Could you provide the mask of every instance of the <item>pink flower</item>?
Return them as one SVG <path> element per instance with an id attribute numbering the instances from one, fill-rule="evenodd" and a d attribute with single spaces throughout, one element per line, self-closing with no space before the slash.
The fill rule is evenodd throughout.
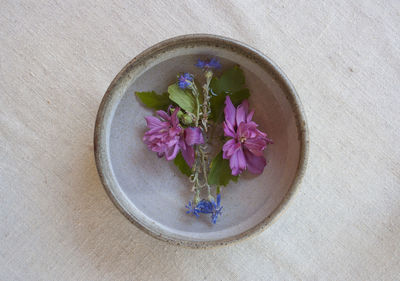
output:
<path id="1" fill-rule="evenodd" d="M 263 151 L 266 147 L 267 144 L 272 143 L 272 140 L 268 139 L 266 134 L 257 129 L 258 126 L 252 119 L 255 110 L 248 112 L 248 101 L 246 100 L 241 103 L 236 109 L 227 95 L 225 102 L 225 107 L 224 111 L 225 115 L 225 122 L 223 123 L 224 131 L 224 135 L 232 138 L 225 143 L 223 147 L 223 158 L 230 160 L 230 167 L 232 171 L 232 175 L 238 175 L 247 169 L 254 174 L 261 174 L 266 164 L 266 160 L 263 155 Z"/>
<path id="2" fill-rule="evenodd" d="M 159 157 L 165 156 L 167 160 L 173 160 L 181 150 L 182 155 L 189 166 L 192 167 L 195 155 L 193 145 L 204 143 L 203 135 L 200 129 L 190 127 L 183 129 L 179 123 L 177 115 L 180 108 L 176 108 L 171 116 L 166 112 L 161 110 L 157 111 L 159 118 L 152 116 L 145 117 L 149 129 L 144 135 L 143 140 L 150 150 L 156 152 Z"/>

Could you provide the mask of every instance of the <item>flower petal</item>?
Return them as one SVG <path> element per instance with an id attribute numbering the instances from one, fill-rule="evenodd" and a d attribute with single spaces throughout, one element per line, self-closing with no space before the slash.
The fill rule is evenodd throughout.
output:
<path id="1" fill-rule="evenodd" d="M 194 145 L 195 144 L 200 144 L 204 143 L 204 140 L 203 135 L 200 129 L 196 127 L 189 127 L 185 129 L 185 142 L 190 146 Z"/>
<path id="2" fill-rule="evenodd" d="M 178 123 L 179 125 L 179 120 L 177 116 L 178 112 L 179 114 L 180 108 L 179 107 L 175 108 L 175 109 L 172 115 L 171 116 L 171 123 L 174 128 L 177 127 Z"/>
<path id="3" fill-rule="evenodd" d="M 231 101 L 230 97 L 228 96 L 227 95 L 225 102 L 225 106 L 224 110 L 225 118 L 226 122 L 229 122 L 233 127 L 236 126 L 235 118 L 236 112 L 236 110 L 234 106 Z"/>
<path id="4" fill-rule="evenodd" d="M 249 104 L 247 99 L 245 100 L 243 100 L 241 104 L 244 110 L 246 118 L 247 118 L 249 108 Z"/>
<path id="5" fill-rule="evenodd" d="M 246 118 L 246 122 L 250 122 L 251 121 L 255 111 L 253 109 L 251 112 L 247 114 Z"/>
<path id="6" fill-rule="evenodd" d="M 241 144 L 235 141 L 237 140 L 234 139 L 229 139 L 224 145 L 222 149 L 223 151 L 223 159 L 228 159 L 240 148 Z"/>
<path id="7" fill-rule="evenodd" d="M 248 123 L 242 122 L 238 127 L 237 131 L 237 135 L 242 137 L 249 138 L 253 138 L 257 136 L 256 130 L 257 124 L 251 121 L 252 122 Z"/>
<path id="8" fill-rule="evenodd" d="M 241 104 L 237 107 L 236 114 L 236 123 L 238 127 L 242 122 L 246 122 L 246 112 L 244 107 L 243 104 Z"/>
<path id="9" fill-rule="evenodd" d="M 257 156 L 262 156 L 263 154 L 263 150 L 265 149 L 267 142 L 266 144 L 266 140 L 260 137 L 256 138 L 247 139 L 243 145 L 252 153 Z"/>
<path id="10" fill-rule="evenodd" d="M 179 146 L 180 145 L 176 144 L 172 146 L 167 148 L 165 152 L 165 156 L 167 160 L 171 160 L 175 159 L 175 158 L 177 155 L 179 151 Z"/>
<path id="11" fill-rule="evenodd" d="M 246 161 L 242 148 L 240 147 L 241 148 L 235 151 L 235 152 L 230 159 L 230 167 L 232 171 L 232 175 L 236 176 L 246 169 Z"/>
<path id="12" fill-rule="evenodd" d="M 223 123 L 224 135 L 227 136 L 235 138 L 236 136 L 235 130 L 234 129 L 231 123 L 227 121 L 224 121 Z"/>
<path id="13" fill-rule="evenodd" d="M 260 174 L 263 172 L 264 168 L 266 165 L 266 158 L 265 160 L 264 156 L 257 156 L 253 154 L 247 149 L 245 147 L 244 151 L 245 159 L 246 157 L 247 167 L 248 171 L 254 174 Z"/>
<path id="14" fill-rule="evenodd" d="M 165 127 L 165 122 L 163 122 L 159 119 L 153 116 L 146 116 L 145 119 L 147 123 L 147 127 L 150 129 L 157 128 L 161 128 Z"/>
<path id="15" fill-rule="evenodd" d="M 181 152 L 183 157 L 186 162 L 190 168 L 193 166 L 195 158 L 195 154 L 194 151 L 193 146 L 187 146 L 183 149 L 182 147 Z"/>
<path id="16" fill-rule="evenodd" d="M 171 117 L 164 111 L 163 110 L 159 110 L 155 112 L 160 116 L 160 117 L 166 121 L 170 121 Z"/>

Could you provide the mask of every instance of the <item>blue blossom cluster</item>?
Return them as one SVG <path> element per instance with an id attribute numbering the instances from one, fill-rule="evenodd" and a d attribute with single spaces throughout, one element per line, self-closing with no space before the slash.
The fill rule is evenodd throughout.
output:
<path id="1" fill-rule="evenodd" d="M 198 67 L 204 69 L 217 69 L 221 68 L 221 64 L 219 62 L 216 58 L 212 58 L 209 60 L 201 60 L 199 59 L 196 65 Z"/>
<path id="2" fill-rule="evenodd" d="M 219 61 L 215 58 L 212 58 L 208 60 L 201 60 L 199 59 L 197 63 L 194 65 L 204 70 L 214 69 L 218 69 L 222 67 Z M 192 85 L 194 78 L 192 74 L 188 73 L 185 73 L 178 76 L 178 86 L 182 89 L 188 89 Z"/>
<path id="3" fill-rule="evenodd" d="M 185 73 L 179 76 L 178 77 L 178 85 L 181 89 L 185 89 L 189 88 L 192 84 L 193 80 L 193 75 L 189 73 Z"/>
<path id="4" fill-rule="evenodd" d="M 185 207 L 189 210 L 185 213 L 194 215 L 198 218 L 201 213 L 206 214 L 211 214 L 211 221 L 214 225 L 215 224 L 218 218 L 218 216 L 222 215 L 222 208 L 224 208 L 220 205 L 221 201 L 221 194 L 219 194 L 218 193 L 216 202 L 214 201 L 209 201 L 204 199 L 200 201 L 197 205 L 194 205 L 192 201 L 189 201 L 188 205 Z"/>

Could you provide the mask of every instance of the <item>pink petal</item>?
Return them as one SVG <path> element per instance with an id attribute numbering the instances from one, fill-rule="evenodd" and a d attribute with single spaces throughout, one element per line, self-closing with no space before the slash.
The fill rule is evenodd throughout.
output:
<path id="1" fill-rule="evenodd" d="M 236 123 L 238 127 L 242 122 L 246 122 L 246 112 L 244 107 L 243 104 L 241 104 L 237 107 L 236 114 Z"/>
<path id="2" fill-rule="evenodd" d="M 260 138 L 254 138 L 250 139 L 247 139 L 244 144 L 245 147 L 253 154 L 257 156 L 262 156 L 263 154 L 263 150 L 264 150 L 266 146 L 266 142 L 264 139 Z"/>
<path id="3" fill-rule="evenodd" d="M 236 136 L 235 130 L 234 129 L 231 123 L 227 121 L 224 121 L 223 123 L 224 135 L 227 136 L 235 138 Z"/>
<path id="4" fill-rule="evenodd" d="M 247 118 L 249 106 L 247 98 L 246 100 L 243 100 L 241 104 L 244 110 L 245 114 L 245 115 Z"/>
<path id="5" fill-rule="evenodd" d="M 170 121 L 171 119 L 171 118 L 166 112 L 162 110 L 159 110 L 155 112 L 157 113 L 157 114 L 166 121 Z"/>
<path id="6" fill-rule="evenodd" d="M 231 101 L 231 100 L 229 96 L 227 96 L 225 102 L 224 115 L 225 113 L 225 120 L 228 122 L 234 127 L 236 124 L 235 120 L 236 110 L 234 106 Z"/>
<path id="7" fill-rule="evenodd" d="M 253 109 L 251 112 L 247 114 L 246 121 L 246 122 L 250 122 L 251 121 L 255 111 Z"/>
<path id="8" fill-rule="evenodd" d="M 177 109 L 176 107 L 172 115 L 171 116 L 171 122 L 173 127 L 177 127 L 179 123 L 179 118 L 178 120 L 177 114 L 179 113 L 180 109 L 178 106 Z"/>
<path id="9" fill-rule="evenodd" d="M 204 143 L 204 140 L 203 135 L 200 129 L 198 128 L 189 127 L 185 129 L 185 142 L 190 146 L 194 145 L 195 144 L 200 144 Z"/>
<path id="10" fill-rule="evenodd" d="M 173 127 L 168 130 L 168 134 L 170 137 L 174 137 L 180 134 L 181 132 L 181 128 Z"/>
<path id="11" fill-rule="evenodd" d="M 157 128 L 161 128 L 165 126 L 165 122 L 163 122 L 159 119 L 153 116 L 146 116 L 145 119 L 147 123 L 147 127 L 150 129 Z"/>
<path id="12" fill-rule="evenodd" d="M 186 146 L 186 148 L 181 150 L 183 158 L 184 158 L 189 167 L 192 167 L 194 163 L 195 158 L 195 154 L 194 151 L 193 146 Z"/>
<path id="13" fill-rule="evenodd" d="M 179 151 L 179 145 L 177 144 L 174 145 L 168 148 L 165 152 L 165 156 L 167 160 L 171 160 L 175 159 L 175 158 Z"/>
<path id="14" fill-rule="evenodd" d="M 246 169 L 246 161 L 242 148 L 239 149 L 235 151 L 235 152 L 230 159 L 230 167 L 232 171 L 232 175 L 236 176 Z"/>
<path id="15" fill-rule="evenodd" d="M 171 147 L 179 143 L 179 137 L 177 137 L 169 139 L 164 142 L 167 147 Z"/>
<path id="16" fill-rule="evenodd" d="M 244 151 L 245 159 L 246 157 L 247 167 L 248 171 L 254 174 L 260 174 L 263 172 L 264 168 L 266 165 L 266 158 L 265 160 L 264 156 L 256 156 L 249 151 L 250 150 L 245 149 Z"/>
<path id="17" fill-rule="evenodd" d="M 240 123 L 237 129 L 237 135 L 240 137 L 245 136 L 246 138 L 245 134 L 247 130 L 246 129 L 246 123 L 242 122 L 243 123 Z"/>
<path id="18" fill-rule="evenodd" d="M 233 139 L 229 139 L 224 145 L 222 149 L 223 151 L 223 158 L 225 159 L 229 159 L 235 152 L 237 150 L 240 148 L 241 144 L 235 141 L 237 140 Z"/>
<path id="19" fill-rule="evenodd" d="M 252 121 L 249 123 L 242 122 L 240 126 L 238 127 L 237 134 L 246 138 L 253 138 L 257 136 L 257 134 L 255 130 L 257 125 L 253 122 Z"/>

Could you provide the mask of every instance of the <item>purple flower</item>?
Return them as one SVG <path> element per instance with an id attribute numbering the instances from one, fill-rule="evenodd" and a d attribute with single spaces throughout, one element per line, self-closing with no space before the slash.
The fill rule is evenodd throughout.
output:
<path id="1" fill-rule="evenodd" d="M 152 116 L 145 117 L 149 129 L 144 135 L 143 140 L 150 150 L 157 152 L 158 157 L 162 157 L 165 155 L 166 160 L 171 160 L 175 158 L 180 150 L 182 155 L 189 166 L 192 167 L 195 155 L 193 145 L 204 143 L 203 135 L 200 129 L 190 127 L 183 129 L 179 123 L 177 115 L 180 109 L 176 108 L 171 116 L 166 112 L 161 110 L 157 111 L 159 118 Z"/>
<path id="2" fill-rule="evenodd" d="M 194 150 L 193 145 L 198 144 L 202 144 L 204 143 L 204 139 L 201 130 L 197 127 L 189 127 L 185 129 L 184 130 L 179 142 L 179 146 L 183 157 L 189 166 L 190 167 L 192 167 L 194 163 L 195 159 L 195 154 Z"/>
<path id="3" fill-rule="evenodd" d="M 216 58 L 212 58 L 209 60 L 200 60 L 200 58 L 196 64 L 197 67 L 204 69 L 217 69 L 221 68 L 221 64 L 219 62 Z"/>
<path id="4" fill-rule="evenodd" d="M 193 75 L 189 73 L 184 73 L 178 77 L 178 85 L 181 89 L 185 89 L 189 87 L 192 84 L 193 80 Z"/>
<path id="5" fill-rule="evenodd" d="M 272 143 L 272 140 L 268 138 L 266 134 L 257 129 L 258 126 L 252 119 L 254 111 L 248 112 L 248 101 L 246 100 L 241 103 L 236 109 L 227 95 L 225 102 L 225 107 L 224 111 L 225 115 L 225 122 L 223 123 L 224 131 L 224 135 L 232 138 L 223 145 L 223 158 L 230 160 L 230 167 L 232 171 L 232 175 L 238 175 L 247 169 L 254 174 L 261 174 L 266 164 L 266 161 L 263 155 L 263 151 L 268 143 Z"/>

